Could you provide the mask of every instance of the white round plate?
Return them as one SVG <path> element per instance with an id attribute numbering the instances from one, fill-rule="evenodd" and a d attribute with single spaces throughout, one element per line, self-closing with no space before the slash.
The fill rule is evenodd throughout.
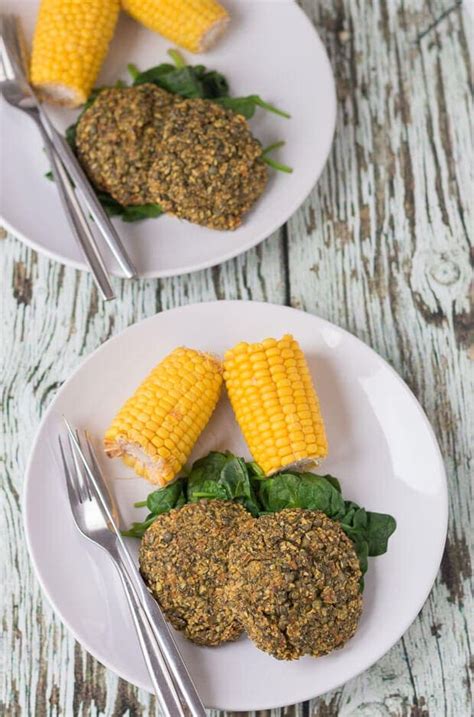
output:
<path id="1" fill-rule="evenodd" d="M 372 350 L 349 333 L 321 319 L 293 309 L 264 303 L 225 301 L 192 305 L 158 314 L 131 327 L 103 345 L 83 363 L 60 390 L 41 423 L 27 470 L 24 508 L 28 545 L 40 582 L 62 620 L 90 653 L 125 679 L 149 690 L 150 683 L 116 574 L 106 555 L 80 536 L 73 525 L 57 454 L 57 430 L 63 413 L 76 426 L 89 428 L 98 441 L 120 406 L 149 371 L 161 359 L 179 344 L 220 353 L 241 340 L 256 341 L 290 332 L 298 339 L 306 353 L 318 392 L 328 433 L 330 456 L 321 469 L 340 478 L 344 495 L 369 509 L 393 514 L 399 524 L 385 555 L 370 560 L 364 595 L 364 611 L 357 634 L 344 648 L 320 659 L 306 658 L 293 662 L 281 662 L 258 650 L 246 637 L 218 648 L 199 648 L 178 635 L 179 646 L 206 705 L 227 710 L 255 710 L 300 702 L 335 688 L 369 667 L 399 639 L 419 612 L 435 580 L 445 540 L 447 520 L 447 493 L 443 464 L 434 434 L 417 400 L 394 370 Z M 229 449 L 240 455 L 249 456 L 227 400 L 224 396 L 192 455 L 192 461 L 212 450 Z M 145 513 L 132 507 L 133 502 L 144 498 L 152 488 L 146 481 L 134 477 L 118 460 L 102 459 L 115 493 L 125 526 Z"/>
<path id="2" fill-rule="evenodd" d="M 252 130 L 265 146 L 279 140 L 286 140 L 286 146 L 274 158 L 294 167 L 293 175 L 270 171 L 270 181 L 262 197 L 239 229 L 234 232 L 215 231 L 169 217 L 129 224 L 113 220 L 142 277 L 161 277 L 177 275 L 212 266 L 232 258 L 256 245 L 279 227 L 292 215 L 308 194 L 321 173 L 331 145 L 335 124 L 335 96 L 333 76 L 324 48 L 315 30 L 300 8 L 291 0 L 224 0 L 233 18 L 228 32 L 215 49 L 199 57 L 185 52 L 189 64 L 203 63 L 224 73 L 229 80 L 233 95 L 259 94 L 266 100 L 291 113 L 290 121 L 259 109 L 251 122 Z M 3 154 L 0 171 L 0 212 L 5 225 L 32 247 L 65 264 L 82 269 L 86 268 L 64 217 L 54 185 L 43 177 L 48 168 L 37 129 L 29 118 L 1 101 L 1 120 L 0 135 Z M 173 45 L 122 14 L 110 51 L 97 84 L 112 84 L 120 77 L 127 80 L 126 67 L 131 61 L 143 70 L 168 60 L 166 52 Z M 37 0 L 5 0 L 3 12 L 11 11 L 21 16 L 29 41 L 32 35 L 38 4 Z M 75 117 L 74 113 L 62 109 L 49 112 L 57 126 L 63 130 Z M 103 254 L 110 271 L 120 276 L 120 269 L 109 255 Z"/>

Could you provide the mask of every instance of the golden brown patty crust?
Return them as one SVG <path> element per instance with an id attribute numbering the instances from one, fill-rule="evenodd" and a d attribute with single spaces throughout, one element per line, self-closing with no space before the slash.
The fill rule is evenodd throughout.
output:
<path id="1" fill-rule="evenodd" d="M 199 99 L 188 100 L 177 98 L 166 118 L 160 150 L 150 171 L 149 184 L 153 200 L 161 205 L 164 210 L 184 219 L 216 229 L 234 229 L 240 225 L 244 214 L 250 209 L 262 193 L 267 181 L 267 168 L 261 158 L 262 150 L 260 143 L 253 137 L 244 117 L 222 107 L 211 101 Z"/>
<path id="2" fill-rule="evenodd" d="M 145 582 L 173 626 L 184 633 L 186 637 L 197 644 L 210 646 L 237 639 L 242 631 L 242 625 L 226 601 L 225 590 L 228 574 L 228 555 L 230 543 L 240 534 L 248 532 L 255 520 L 241 505 L 230 502 L 212 500 L 189 504 L 158 517 L 145 534 L 142 540 L 139 555 L 140 569 Z"/>
<path id="3" fill-rule="evenodd" d="M 359 583 L 361 573 L 358 559 L 352 543 L 337 523 L 331 520 L 323 512 L 298 509 L 286 509 L 277 513 L 261 517 L 253 523 L 253 527 L 240 535 L 231 546 L 229 553 L 229 576 L 227 595 L 249 636 L 259 648 L 279 659 L 290 660 L 306 655 L 322 656 L 343 645 L 356 631 L 362 608 L 362 599 Z"/>
<path id="4" fill-rule="evenodd" d="M 133 205 L 149 203 L 153 201 L 150 196 L 148 184 L 148 174 L 162 136 L 164 120 L 174 100 L 173 95 L 152 84 L 143 84 L 136 87 L 126 88 L 110 88 L 102 90 L 95 101 L 83 114 L 78 123 L 76 134 L 76 145 L 79 158 L 89 178 L 97 188 L 107 192 L 117 201 L 124 205 Z"/>

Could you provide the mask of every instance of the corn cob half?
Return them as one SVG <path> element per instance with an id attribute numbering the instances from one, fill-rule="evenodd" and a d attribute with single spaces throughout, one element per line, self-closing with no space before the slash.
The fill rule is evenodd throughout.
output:
<path id="1" fill-rule="evenodd" d="M 34 36 L 31 61 L 31 81 L 43 99 L 66 106 L 76 106 L 84 103 L 89 95 L 107 52 L 117 21 L 119 10 L 119 0 L 41 0 Z"/>
<path id="2" fill-rule="evenodd" d="M 326 435 L 318 399 L 304 354 L 296 340 L 289 334 L 278 340 L 270 338 L 256 344 L 240 343 L 226 353 L 224 359 L 224 378 L 232 406 L 241 429 L 253 456 L 267 476 L 290 466 L 302 468 L 317 464 L 326 457 L 328 450 Z"/>
<path id="3" fill-rule="evenodd" d="M 157 365 L 120 410 L 104 436 L 105 451 L 111 457 L 120 457 L 141 476 L 153 483 L 163 486 L 170 482 L 179 472 L 187 460 L 196 441 L 211 417 L 220 395 L 223 380 L 221 362 L 212 355 L 184 347 L 176 349 Z"/>
<path id="4" fill-rule="evenodd" d="M 164 36 L 173 42 L 195 53 L 202 52 L 210 48 L 225 29 L 229 21 L 229 16 L 226 10 L 215 0 L 121 0 L 122 8 L 135 19 L 150 29 Z"/>

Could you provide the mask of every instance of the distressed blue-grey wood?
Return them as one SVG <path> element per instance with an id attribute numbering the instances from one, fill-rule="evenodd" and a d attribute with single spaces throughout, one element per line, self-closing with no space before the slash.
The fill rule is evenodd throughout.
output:
<path id="1" fill-rule="evenodd" d="M 32 573 L 22 533 L 20 495 L 28 450 L 44 410 L 63 381 L 87 354 L 126 326 L 157 311 L 190 302 L 221 298 L 246 298 L 291 304 L 334 321 L 369 343 L 397 369 L 418 396 L 436 431 L 446 461 L 450 491 L 450 522 L 448 542 L 439 577 L 423 611 L 399 643 L 372 668 L 343 687 L 309 703 L 272 712 L 272 717 L 443 717 L 469 717 L 472 670 L 469 623 L 472 612 L 472 480 L 474 349 L 470 294 L 471 266 L 473 165 L 469 55 L 473 32 L 459 3 L 447 0 L 306 0 L 302 3 L 324 40 L 336 74 L 339 108 L 336 138 L 327 167 L 311 196 L 284 228 L 253 251 L 218 268 L 179 278 L 116 283 L 118 301 L 102 305 L 88 276 L 63 267 L 36 254 L 11 237 L 0 240 L 2 276 L 0 337 L 2 389 L 2 422 L 0 450 L 2 464 L 2 548 L 0 552 L 3 618 L 1 715 L 157 716 L 154 698 L 115 677 L 80 648 L 52 612 Z"/>

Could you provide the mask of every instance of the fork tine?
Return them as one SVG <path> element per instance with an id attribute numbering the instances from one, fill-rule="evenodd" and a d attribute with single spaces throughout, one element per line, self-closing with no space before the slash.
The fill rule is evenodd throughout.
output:
<path id="1" fill-rule="evenodd" d="M 79 498 L 82 503 L 89 499 L 87 488 L 85 483 L 83 469 L 79 461 L 75 444 L 71 435 L 68 435 L 68 441 L 71 454 L 75 470 L 75 474 L 78 488 L 78 492 Z"/>
<path id="2" fill-rule="evenodd" d="M 87 452 L 94 476 L 103 499 L 106 501 L 109 510 L 115 523 L 118 525 L 120 524 L 120 518 L 116 503 L 108 483 L 99 464 L 96 452 L 89 433 L 86 429 L 83 433 L 84 441 L 87 447 Z"/>
<path id="3" fill-rule="evenodd" d="M 78 499 L 77 485 L 76 484 L 71 473 L 65 453 L 63 443 L 60 436 L 58 436 L 58 440 L 64 473 L 66 478 L 66 485 L 69 497 L 70 503 L 72 508 L 75 503 Z"/>
<path id="4" fill-rule="evenodd" d="M 77 464 L 80 471 L 81 478 L 84 491 L 88 500 L 92 500 L 92 488 L 90 480 L 87 471 L 84 470 L 84 466 L 82 464 L 78 459 L 77 455 L 77 451 L 73 451 L 76 455 Z M 83 438 L 81 438 L 81 433 L 77 428 L 75 431 L 75 436 L 81 453 L 84 455 Z"/>
<path id="5" fill-rule="evenodd" d="M 81 477 L 81 484 L 84 490 L 85 499 L 92 499 L 93 492 L 91 487 L 95 484 L 92 479 L 90 467 L 88 463 L 79 439 L 79 435 L 77 431 L 75 432 L 69 423 L 65 416 L 62 417 L 65 424 L 70 442 L 72 445 L 72 450 L 76 466 Z"/>

